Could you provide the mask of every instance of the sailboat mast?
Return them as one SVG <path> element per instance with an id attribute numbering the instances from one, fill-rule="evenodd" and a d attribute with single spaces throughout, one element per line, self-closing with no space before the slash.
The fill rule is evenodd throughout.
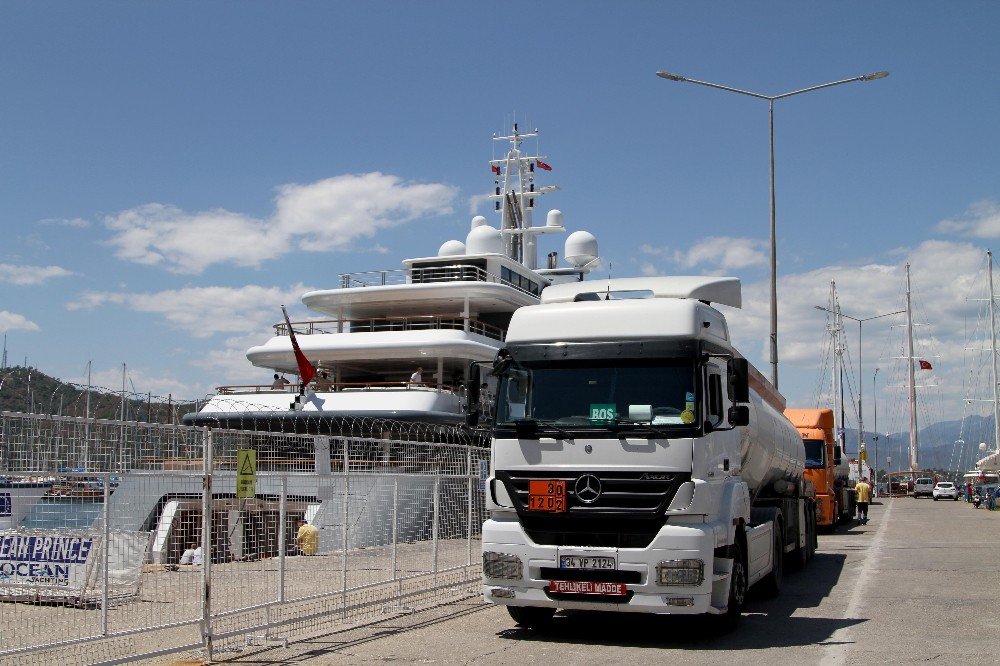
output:
<path id="1" fill-rule="evenodd" d="M 1000 450 L 1000 400 L 998 400 L 998 379 L 996 337 L 996 314 L 992 270 L 992 252 L 988 248 L 987 252 L 988 262 L 988 289 L 991 336 L 991 357 L 994 415 L 994 446 L 996 450 Z"/>
<path id="2" fill-rule="evenodd" d="M 905 267 L 906 282 L 905 303 L 907 334 L 907 354 L 910 421 L 909 425 L 910 435 L 910 470 L 918 470 L 917 453 L 918 440 L 916 396 L 913 339 L 913 326 L 911 300 L 910 265 L 906 262 Z"/>

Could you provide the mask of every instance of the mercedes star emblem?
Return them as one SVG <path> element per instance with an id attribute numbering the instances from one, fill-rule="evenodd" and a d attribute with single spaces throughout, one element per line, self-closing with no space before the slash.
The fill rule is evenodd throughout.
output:
<path id="1" fill-rule="evenodd" d="M 584 474 L 577 478 L 574 486 L 574 490 L 577 498 L 584 504 L 592 504 L 601 496 L 602 489 L 601 483 L 598 477 L 592 474 Z"/>

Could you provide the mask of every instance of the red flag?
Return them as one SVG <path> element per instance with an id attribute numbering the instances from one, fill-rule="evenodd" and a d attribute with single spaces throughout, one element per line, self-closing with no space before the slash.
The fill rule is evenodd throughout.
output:
<path id="1" fill-rule="evenodd" d="M 540 160 L 536 159 L 536 163 L 538 167 L 542 169 L 547 171 L 551 171 L 552 167 L 546 163 Z"/>
<path id="2" fill-rule="evenodd" d="M 499 166 L 493 165 L 491 165 L 491 171 L 495 174 L 499 175 L 501 172 Z"/>
<path id="3" fill-rule="evenodd" d="M 929 370 L 933 369 L 931 363 L 925 360 L 921 359 L 918 360 L 920 369 L 925 370 Z"/>
<path id="4" fill-rule="evenodd" d="M 297 342 L 294 331 L 290 323 L 285 307 L 282 305 L 281 307 L 288 329 L 301 380 L 303 390 L 306 385 L 315 377 L 316 371 L 302 352 Z"/>

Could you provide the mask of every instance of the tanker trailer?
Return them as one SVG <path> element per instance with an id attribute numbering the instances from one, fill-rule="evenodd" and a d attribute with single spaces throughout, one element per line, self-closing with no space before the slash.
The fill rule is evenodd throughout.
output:
<path id="1" fill-rule="evenodd" d="M 711 303 L 740 307 L 740 284 L 736 278 L 699 277 L 624 278 L 546 287 L 539 305 L 519 308 L 512 318 L 504 345 L 489 371 L 499 378 L 486 502 L 489 516 L 483 527 L 483 593 L 485 601 L 505 606 L 516 623 L 539 628 L 550 622 L 557 609 L 696 615 L 730 630 L 738 621 L 748 589 L 756 584 L 772 595 L 779 592 L 785 558 L 802 565 L 815 548 L 815 512 L 811 486 L 803 479 L 804 455 L 798 433 L 782 413 L 782 396 L 733 348 L 725 316 Z M 470 424 L 478 422 L 479 368 L 474 366 L 467 386 Z"/>

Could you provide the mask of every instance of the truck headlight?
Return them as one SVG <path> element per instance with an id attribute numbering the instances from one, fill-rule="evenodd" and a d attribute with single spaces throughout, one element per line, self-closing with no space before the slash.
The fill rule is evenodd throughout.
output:
<path id="1" fill-rule="evenodd" d="M 656 567 L 658 584 L 663 585 L 690 586 L 698 586 L 704 581 L 704 561 L 697 559 L 681 559 L 660 562 Z"/>
<path id="2" fill-rule="evenodd" d="M 522 579 L 522 564 L 520 558 L 515 555 L 487 551 L 483 553 L 483 568 L 484 576 L 489 579 L 499 579 L 518 580 Z"/>

